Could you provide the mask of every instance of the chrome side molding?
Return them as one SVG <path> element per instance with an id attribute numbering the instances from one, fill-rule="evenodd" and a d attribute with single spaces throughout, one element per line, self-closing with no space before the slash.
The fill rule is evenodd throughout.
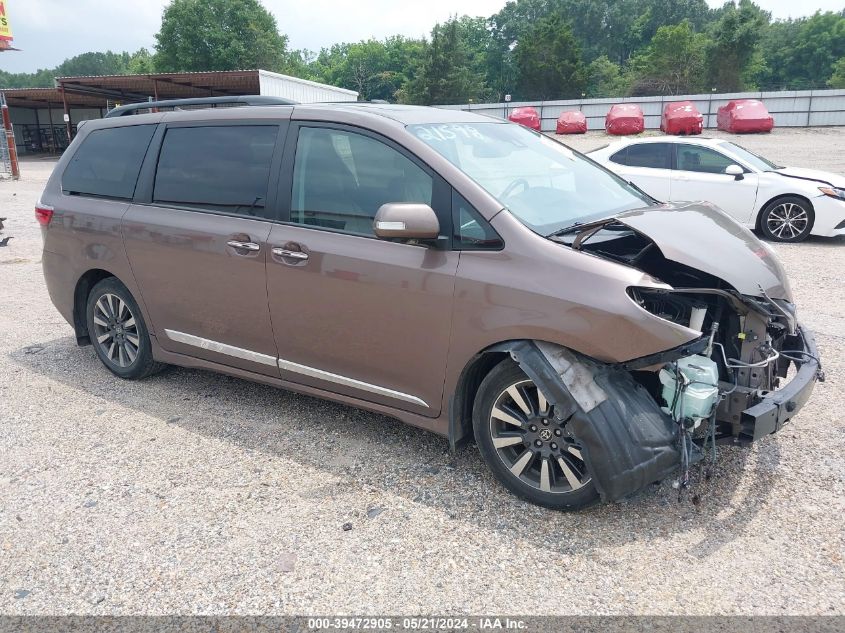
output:
<path id="1" fill-rule="evenodd" d="M 249 361 L 272 366 L 276 366 L 276 357 L 233 346 L 208 339 L 173 330 L 165 329 L 165 334 L 173 341 L 193 346 Z"/>
<path id="2" fill-rule="evenodd" d="M 318 379 L 388 397 L 418 405 L 428 407 L 427 403 L 418 397 L 361 381 L 285 360 L 280 358 L 277 363 L 280 369 Z"/>
<path id="3" fill-rule="evenodd" d="M 415 396 L 376 385 L 289 361 L 279 358 L 174 330 L 164 329 L 165 335 L 173 341 L 257 363 L 278 367 L 279 369 L 322 380 L 425 407 L 429 407 L 426 402 Z"/>

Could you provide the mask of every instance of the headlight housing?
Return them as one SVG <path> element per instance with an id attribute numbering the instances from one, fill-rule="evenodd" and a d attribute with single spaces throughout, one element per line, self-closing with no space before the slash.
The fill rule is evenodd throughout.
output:
<path id="1" fill-rule="evenodd" d="M 823 193 L 824 195 L 835 198 L 839 200 L 845 201 L 845 189 L 836 187 L 830 187 L 826 186 L 824 187 L 819 187 L 819 191 Z"/>

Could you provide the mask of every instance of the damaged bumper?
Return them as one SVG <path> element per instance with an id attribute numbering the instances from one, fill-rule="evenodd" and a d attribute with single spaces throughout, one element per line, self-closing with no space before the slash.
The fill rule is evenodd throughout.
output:
<path id="1" fill-rule="evenodd" d="M 681 436 L 678 424 L 646 389 L 633 378 L 629 367 L 599 363 L 558 346 L 536 341 L 521 341 L 508 346 L 507 350 L 555 408 L 555 417 L 565 420 L 579 444 L 588 470 L 601 497 L 607 501 L 620 499 L 668 476 L 682 466 Z M 779 430 L 810 399 L 816 380 L 824 380 L 812 333 L 799 325 L 795 333 L 785 339 L 781 359 L 784 364 L 794 363 L 798 370 L 792 380 L 780 389 L 762 393 L 748 389 L 742 393 L 733 384 L 723 384 L 723 394 L 733 387 L 735 396 L 725 398 L 714 416 L 733 428 L 719 441 L 741 444 L 749 443 Z M 642 360 L 648 364 L 661 360 L 655 356 Z M 664 354 L 674 356 L 684 350 L 670 350 Z"/>
<path id="2" fill-rule="evenodd" d="M 818 354 L 812 332 L 799 325 L 795 335 L 788 338 L 785 343 L 785 355 L 800 359 L 801 363 L 797 362 L 798 370 L 792 380 L 783 387 L 766 395 L 756 404 L 740 412 L 740 430 L 737 438 L 730 438 L 733 443 L 750 443 L 780 430 L 809 400 L 817 380 L 824 381 L 824 376 L 818 361 Z"/>
<path id="3" fill-rule="evenodd" d="M 675 424 L 660 408 L 648 392 L 636 383 L 628 372 L 615 366 L 597 363 L 556 345 L 532 341 L 524 341 L 508 346 L 509 353 L 554 406 L 555 418 L 568 421 L 574 437 L 580 444 L 583 457 L 596 488 L 605 501 L 618 500 L 670 475 L 680 465 L 680 454 L 677 448 Z"/>

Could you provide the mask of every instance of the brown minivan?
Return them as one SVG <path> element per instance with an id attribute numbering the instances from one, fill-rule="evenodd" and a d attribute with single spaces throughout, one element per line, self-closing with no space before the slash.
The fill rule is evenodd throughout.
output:
<path id="1" fill-rule="evenodd" d="M 785 273 L 770 248 L 716 208 L 704 203 L 663 204 L 563 144 L 514 124 L 450 109 L 356 103 L 228 107 L 139 114 L 136 108 L 84 125 L 51 176 L 35 213 L 43 227 L 45 279 L 54 304 L 75 330 L 79 345 L 91 344 L 105 366 L 120 378 L 143 379 L 168 364 L 208 369 L 377 411 L 446 436 L 453 448 L 473 438 L 495 477 L 514 493 L 552 508 L 581 508 L 600 499 L 616 500 L 679 470 L 682 484 L 692 463 L 714 454 L 716 442 L 743 444 L 779 430 L 806 402 L 821 371 L 812 334 L 799 325 Z"/>

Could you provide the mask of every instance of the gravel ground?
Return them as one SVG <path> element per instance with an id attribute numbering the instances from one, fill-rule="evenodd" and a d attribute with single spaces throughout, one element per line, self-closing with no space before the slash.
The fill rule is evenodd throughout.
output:
<path id="1" fill-rule="evenodd" d="M 142 382 L 121 382 L 103 368 L 91 348 L 76 348 L 71 330 L 50 304 L 40 270 L 41 237 L 31 212 L 53 162 L 25 161 L 21 182 L 0 182 L 0 212 L 13 239 L 0 255 L 0 614 L 441 613 L 592 614 L 845 614 L 845 542 L 842 518 L 845 507 L 845 395 L 842 384 L 845 343 L 845 241 L 814 239 L 801 245 L 775 246 L 790 274 L 803 321 L 816 332 L 828 379 L 786 429 L 749 449 L 722 449 L 718 477 L 697 487 L 701 503 L 680 500 L 668 481 L 622 502 L 575 514 L 554 513 L 519 501 L 495 484 L 472 446 L 452 456 L 443 439 L 381 416 L 210 373 L 176 368 Z M 845 171 L 845 129 L 777 130 L 772 135 L 743 137 L 740 142 L 788 164 Z M 581 149 L 607 142 L 602 134 L 568 140 Z"/>

